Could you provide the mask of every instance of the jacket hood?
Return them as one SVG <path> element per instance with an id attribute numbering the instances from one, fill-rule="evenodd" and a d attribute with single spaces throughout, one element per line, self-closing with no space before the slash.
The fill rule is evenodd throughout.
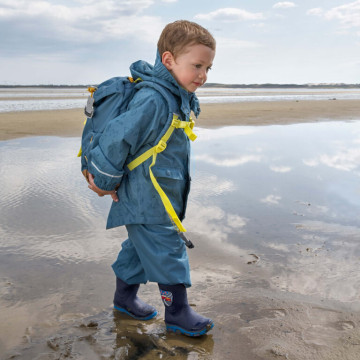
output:
<path id="1" fill-rule="evenodd" d="M 192 110 L 197 118 L 200 112 L 199 101 L 195 93 L 189 92 L 183 88 L 179 85 L 171 74 L 162 63 L 158 50 L 154 66 L 142 60 L 133 63 L 130 67 L 130 71 L 133 78 L 135 79 L 139 77 L 144 81 L 148 81 L 157 83 L 165 87 L 173 94 L 180 99 L 180 107 L 183 112 L 189 116 Z"/>

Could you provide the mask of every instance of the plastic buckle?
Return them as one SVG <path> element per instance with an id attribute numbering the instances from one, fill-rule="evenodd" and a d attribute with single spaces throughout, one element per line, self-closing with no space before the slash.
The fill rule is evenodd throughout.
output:
<path id="1" fill-rule="evenodd" d="M 158 144 L 156 146 L 155 150 L 158 154 L 159 153 L 165 150 L 167 146 L 166 142 L 162 140 L 160 140 Z"/>
<path id="2" fill-rule="evenodd" d="M 177 118 L 173 118 L 171 125 L 172 126 L 176 128 L 178 128 L 180 125 L 181 121 Z"/>
<path id="3" fill-rule="evenodd" d="M 87 90 L 91 93 L 91 96 L 93 96 L 93 94 L 97 89 L 97 87 L 95 86 L 89 86 Z"/>
<path id="4" fill-rule="evenodd" d="M 190 119 L 190 128 L 192 131 L 195 125 L 195 121 L 190 117 L 189 121 Z"/>

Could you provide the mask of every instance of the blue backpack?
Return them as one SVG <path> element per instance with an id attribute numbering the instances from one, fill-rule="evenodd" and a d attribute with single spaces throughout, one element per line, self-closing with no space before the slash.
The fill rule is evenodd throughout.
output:
<path id="1" fill-rule="evenodd" d="M 97 87 L 89 87 L 88 90 L 90 92 L 84 112 L 87 117 L 82 135 L 81 144 L 81 148 L 77 157 L 81 157 L 81 170 L 86 178 L 87 180 L 87 169 L 88 155 L 91 150 L 98 145 L 101 136 L 109 121 L 120 115 L 122 113 L 127 110 L 128 105 L 135 93 L 135 84 L 142 80 L 139 77 L 136 81 L 129 77 L 113 77 L 103 82 Z"/>
<path id="2" fill-rule="evenodd" d="M 194 121 L 190 118 L 190 121 L 182 121 L 176 113 L 177 105 L 173 96 L 162 86 L 153 82 L 144 82 L 139 78 L 134 80 L 130 77 L 114 77 L 102 83 L 97 87 L 88 87 L 90 94 L 84 111 L 87 118 L 82 135 L 81 146 L 78 157 L 81 157 L 81 171 L 88 182 L 88 156 L 91 150 L 98 145 L 101 136 L 108 123 L 113 119 L 127 110 L 129 103 L 133 97 L 138 87 L 145 86 L 150 86 L 160 92 L 167 102 L 170 110 L 170 115 L 163 130 L 159 133 L 154 146 L 142 154 L 127 165 L 129 171 L 131 171 L 152 156 L 152 161 L 149 167 L 149 172 L 151 180 L 162 201 L 167 212 L 176 229 L 180 232 L 187 232 L 183 226 L 164 191 L 163 191 L 152 172 L 151 168 L 155 165 L 157 154 L 165 150 L 167 143 L 175 129 L 183 129 L 191 141 L 195 140 L 196 136 L 193 132 Z M 136 87 L 139 82 L 143 83 Z"/>

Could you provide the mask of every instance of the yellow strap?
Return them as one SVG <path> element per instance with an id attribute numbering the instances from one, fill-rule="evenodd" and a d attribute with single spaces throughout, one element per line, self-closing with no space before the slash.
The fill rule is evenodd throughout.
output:
<path id="1" fill-rule="evenodd" d="M 150 177 L 153 184 L 160 196 L 163 204 L 168 214 L 174 225 L 179 232 L 186 232 L 186 230 L 183 226 L 174 209 L 169 199 L 158 183 L 151 169 L 155 164 L 157 155 L 157 151 L 154 151 L 153 155 L 153 159 L 151 164 L 149 168 Z"/>
<path id="2" fill-rule="evenodd" d="M 160 144 L 165 141 L 165 146 L 175 128 L 182 128 L 191 141 L 194 141 L 197 137 L 192 130 L 194 126 L 195 122 L 190 118 L 190 122 L 186 121 L 180 121 L 174 113 L 172 122 L 170 126 L 167 131 L 161 139 L 157 145 L 151 148 L 135 159 L 127 165 L 130 171 L 131 171 L 142 163 L 148 159 L 153 155 L 155 148 L 161 148 Z M 161 152 L 160 150 L 156 152 Z"/>
<path id="3" fill-rule="evenodd" d="M 151 148 L 145 152 L 141 155 L 135 159 L 127 165 L 130 171 L 131 171 L 139 165 L 145 161 L 152 156 L 154 152 L 154 148 Z"/>
<path id="4" fill-rule="evenodd" d="M 127 165 L 130 171 L 131 171 L 152 156 L 153 157 L 151 165 L 149 167 L 149 172 L 151 180 L 160 197 L 165 208 L 167 212 L 177 231 L 182 232 L 186 232 L 171 203 L 167 196 L 158 183 L 151 169 L 156 163 L 157 154 L 165 150 L 168 141 L 171 135 L 176 128 L 182 128 L 191 141 L 195 140 L 197 136 L 193 132 L 194 122 L 190 117 L 190 122 L 184 121 L 179 120 L 178 116 L 174 114 L 172 122 L 170 126 L 158 143 L 158 144 L 151 148 L 135 159 Z"/>
<path id="5" fill-rule="evenodd" d="M 186 134 L 189 138 L 191 141 L 195 141 L 197 137 L 193 132 L 191 128 L 190 127 L 186 127 L 185 129 L 184 127 L 184 130 Z"/>
<path id="6" fill-rule="evenodd" d="M 133 83 L 137 83 L 142 81 L 142 80 L 139 76 L 135 81 L 132 77 L 128 77 L 128 80 Z"/>
<path id="7" fill-rule="evenodd" d="M 92 98 L 94 93 L 97 89 L 97 87 L 93 86 L 91 86 L 86 89 L 90 92 L 91 96 Z"/>

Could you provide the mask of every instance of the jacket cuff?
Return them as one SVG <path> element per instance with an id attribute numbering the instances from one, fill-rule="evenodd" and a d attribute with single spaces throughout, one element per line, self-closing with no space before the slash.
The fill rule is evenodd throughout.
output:
<path id="1" fill-rule="evenodd" d="M 102 152 L 98 146 L 91 151 L 88 164 L 88 170 L 94 177 L 94 182 L 96 186 L 102 190 L 109 191 L 114 190 L 116 186 L 120 184 L 124 174 L 124 170 L 118 170 L 111 165 Z"/>

